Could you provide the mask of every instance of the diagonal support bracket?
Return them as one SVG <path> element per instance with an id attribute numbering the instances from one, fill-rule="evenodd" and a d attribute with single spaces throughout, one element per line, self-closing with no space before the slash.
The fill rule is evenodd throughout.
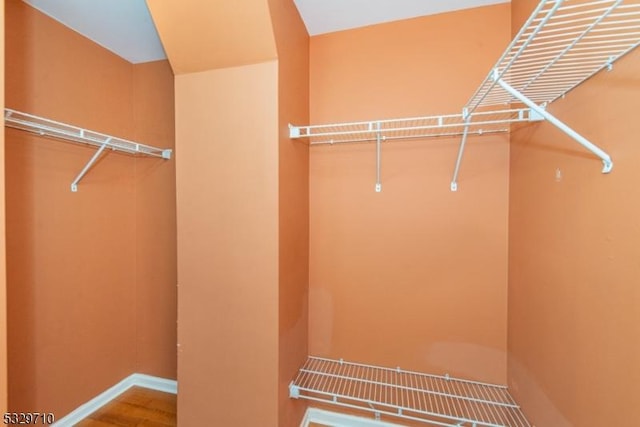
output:
<path id="1" fill-rule="evenodd" d="M 376 126 L 377 133 L 376 131 L 376 179 L 375 192 L 382 192 L 381 174 L 381 146 L 383 138 L 381 134 L 381 123 L 377 121 Z"/>
<path id="2" fill-rule="evenodd" d="M 452 192 L 456 192 L 458 188 L 457 181 L 465 148 L 467 140 L 469 127 L 471 119 L 471 115 L 466 108 L 463 111 L 463 116 L 465 119 L 465 124 L 461 142 L 459 148 L 453 176 L 451 183 L 450 188 Z"/>
<path id="3" fill-rule="evenodd" d="M 78 184 L 80 181 L 86 174 L 92 166 L 93 166 L 109 143 L 112 138 L 108 138 L 100 147 L 77 176 L 71 185 L 71 192 L 78 192 Z"/>
<path id="4" fill-rule="evenodd" d="M 511 86 L 501 78 L 497 78 L 496 81 L 503 89 L 515 98 L 527 106 L 533 111 L 573 139 L 602 160 L 603 164 L 602 174 L 611 172 L 613 165 L 611 157 L 604 151 L 568 126 L 517 90 Z"/>

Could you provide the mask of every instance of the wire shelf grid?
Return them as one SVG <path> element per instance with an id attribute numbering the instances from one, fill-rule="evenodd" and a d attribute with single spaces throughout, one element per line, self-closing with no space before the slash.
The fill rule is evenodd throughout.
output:
<path id="1" fill-rule="evenodd" d="M 37 116 L 10 109 L 5 109 L 5 124 L 6 126 L 46 136 L 62 139 L 67 141 L 80 143 L 98 147 L 104 146 L 113 150 L 130 154 L 137 154 L 167 159 L 171 158 L 172 149 L 163 149 L 96 132 Z"/>
<path id="2" fill-rule="evenodd" d="M 640 45 L 640 3 L 636 0 L 542 0 L 536 9 L 465 107 L 472 112 L 479 107 L 511 104 L 517 99 L 496 84 L 500 78 L 523 95 L 538 104 L 548 104 L 563 96 L 580 84 L 603 69 L 610 68 L 615 61 Z"/>
<path id="3" fill-rule="evenodd" d="M 506 387 L 444 376 L 432 375 L 410 371 L 394 369 L 315 357 L 309 357 L 290 387 L 291 397 L 305 399 L 423 422 L 432 425 L 458 427 L 526 427 L 530 426 L 519 408 L 510 395 Z"/>
<path id="4" fill-rule="evenodd" d="M 468 124 L 468 135 L 483 135 L 509 132 L 511 124 L 537 120 L 527 108 L 487 111 L 479 111 L 469 115 L 457 114 L 359 122 L 304 126 L 291 126 L 289 135 L 293 138 L 309 138 L 310 145 L 317 145 L 362 142 L 375 142 L 379 133 L 383 140 L 387 141 L 441 137 L 454 137 L 462 135 Z"/>

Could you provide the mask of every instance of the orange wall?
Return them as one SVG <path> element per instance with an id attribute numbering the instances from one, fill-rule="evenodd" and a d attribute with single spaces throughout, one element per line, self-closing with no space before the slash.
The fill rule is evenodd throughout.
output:
<path id="1" fill-rule="evenodd" d="M 308 147 L 290 140 L 287 127 L 290 122 L 306 123 L 309 119 L 309 38 L 292 0 L 257 0 L 230 7 L 222 2 L 203 3 L 194 0 L 177 6 L 150 0 L 149 5 L 176 75 L 176 90 L 178 169 L 177 175 L 178 209 L 179 349 L 178 367 L 180 387 L 178 404 L 179 424 L 198 425 L 212 413 L 212 400 L 227 425 L 271 425 L 290 426 L 299 425 L 306 405 L 288 398 L 288 385 L 306 357 L 308 336 L 308 255 L 309 241 L 308 176 Z M 182 21 L 190 21 L 189 31 L 177 24 Z M 203 324 L 214 324 L 214 329 L 201 330 Z"/>
<path id="2" fill-rule="evenodd" d="M 0 193 L 3 197 L 0 197 L 0 412 L 3 413 L 7 412 L 7 333 L 6 310 L 6 248 L 5 225 L 5 172 L 4 174 L 5 155 L 4 132 L 0 132 Z M 4 35 L 4 7 L 0 9 L 0 104 L 4 109 L 4 64 L 5 60 Z M 4 114 L 0 120 L 0 125 L 4 125 Z"/>
<path id="3" fill-rule="evenodd" d="M 135 363 L 135 295 L 130 291 L 135 282 L 135 245 L 130 241 L 135 232 L 135 211 L 127 207 L 135 204 L 134 159 L 109 153 L 80 184 L 78 193 L 70 193 L 69 185 L 95 150 L 69 144 L 48 141 L 20 131 L 6 129 L 6 149 L 9 347 L 9 406 L 12 411 L 32 411 L 36 408 L 47 408 L 60 417 L 134 371 Z M 5 3 L 7 16 L 6 74 L 6 105 L 11 108 L 85 126 L 103 132 L 131 134 L 129 111 L 122 106 L 131 105 L 131 66 L 19 1 L 12 0 Z M 101 84 L 95 84 L 99 75 Z"/>
<path id="4" fill-rule="evenodd" d="M 299 426 L 306 406 L 303 401 L 289 399 L 288 386 L 306 359 L 308 350 L 309 216 L 309 152 L 308 145 L 289 139 L 288 123 L 309 123 L 309 36 L 292 0 L 269 0 L 275 36 L 278 50 L 278 93 L 279 165 L 279 288 L 279 426 Z"/>
<path id="5" fill-rule="evenodd" d="M 177 378 L 177 359 L 176 354 L 177 332 L 177 287 L 175 161 L 160 161 L 143 159 L 136 163 L 136 258 L 137 372 L 173 379 Z M 175 135 L 173 74 L 167 60 L 133 65 L 133 109 L 136 140 L 152 145 L 165 148 L 174 148 Z"/>
<path id="6" fill-rule="evenodd" d="M 163 0 L 146 0 L 174 72 L 177 75 L 274 60 L 277 56 L 272 29 L 268 0 L 223 1 L 219 0 L 182 0 L 178 2 L 167 2 Z"/>
<path id="7" fill-rule="evenodd" d="M 310 354 L 439 373 L 443 372 L 495 382 L 506 382 L 508 136 L 470 138 L 457 194 L 449 190 L 459 139 L 443 139 L 385 144 L 382 157 L 382 193 L 375 193 L 375 153 L 373 144 L 311 147 L 310 154 L 310 291 L 309 348 Z M 321 123 L 459 112 L 509 41 L 510 5 L 500 5 L 456 12 L 312 37 L 310 68 L 310 122 Z"/>
<path id="8" fill-rule="evenodd" d="M 21 131 L 6 129 L 6 170 L 9 357 L 9 408 L 14 411 L 32 411 L 36 408 L 45 408 L 60 417 L 132 373 L 139 367 L 152 373 L 168 373 L 176 354 L 165 344 L 156 356 L 161 362 L 137 361 L 138 338 L 156 334 L 137 321 L 149 302 L 137 299 L 136 280 L 145 276 L 144 261 L 145 249 L 137 246 L 137 226 L 150 213 L 143 208 L 143 197 L 138 194 L 138 184 L 146 180 L 164 180 L 170 192 L 171 173 L 150 171 L 164 168 L 167 163 L 159 159 L 140 159 L 108 152 L 80 183 L 78 193 L 71 193 L 68 186 L 96 150 L 90 148 L 36 137 Z M 152 130 L 145 124 L 139 103 L 145 100 L 170 99 L 169 94 L 154 98 L 150 92 L 170 89 L 171 80 L 165 69 L 145 72 L 158 75 L 156 80 L 170 79 L 161 87 L 138 85 L 132 65 L 17 0 L 6 1 L 6 106 L 130 139 L 140 136 L 146 142 L 170 142 L 171 136 L 162 126 Z M 158 231 L 158 245 L 168 244 L 172 230 Z M 156 117 L 173 120 L 164 108 L 156 105 Z M 156 284 L 161 294 L 170 285 L 166 282 Z M 153 314 L 175 319 L 175 310 L 171 312 Z M 166 209 L 171 200 L 170 194 L 162 206 L 158 210 Z M 164 259 L 170 259 L 171 249 L 166 247 Z M 162 321 L 157 326 L 163 328 L 171 321 Z M 158 217 L 172 216 L 158 213 Z"/>
<path id="9" fill-rule="evenodd" d="M 176 167 L 178 219 L 178 376 L 180 387 L 178 398 L 178 424 L 182 426 L 199 426 L 213 416 L 218 424 L 228 426 L 276 425 L 278 406 L 276 390 L 278 382 L 278 286 L 278 221 L 278 69 L 276 61 L 259 64 L 176 76 Z"/>
<path id="10" fill-rule="evenodd" d="M 601 73 L 549 107 L 549 111 L 608 152 L 614 160 L 614 170 L 608 175 L 600 174 L 602 162 L 552 126 L 545 124 L 532 125 L 512 135 L 510 187 L 510 219 L 508 373 L 510 388 L 532 423 L 538 426 L 576 426 L 585 427 L 626 424 L 640 417 L 638 398 L 640 394 L 640 270 L 638 262 L 640 258 L 640 191 L 637 186 L 640 176 L 638 167 L 640 123 L 634 111 L 640 95 L 640 52 L 636 51 L 615 64 L 613 71 Z M 535 1 L 514 1 L 513 30 L 517 29 L 535 6 Z M 556 179 L 556 170 L 561 172 L 561 180 Z"/>

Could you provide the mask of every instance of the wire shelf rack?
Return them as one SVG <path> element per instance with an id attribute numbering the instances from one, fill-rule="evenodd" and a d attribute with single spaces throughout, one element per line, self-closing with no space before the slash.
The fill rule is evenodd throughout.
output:
<path id="1" fill-rule="evenodd" d="M 138 154 L 167 159 L 171 159 L 172 149 L 163 149 L 88 130 L 75 126 L 55 121 L 34 115 L 10 109 L 5 109 L 5 126 L 34 133 L 39 135 L 51 137 L 98 147 L 105 145 L 112 150 L 132 154 Z"/>
<path id="2" fill-rule="evenodd" d="M 465 106 L 460 114 L 311 126 L 290 126 L 290 138 L 309 138 L 310 145 L 355 142 L 377 142 L 376 191 L 381 191 L 380 152 L 381 141 L 448 136 L 462 136 L 451 182 L 451 191 L 457 191 L 461 164 L 468 136 L 508 132 L 511 125 L 526 121 L 545 120 L 598 157 L 602 163 L 602 173 L 610 173 L 614 164 L 609 154 L 546 110 L 547 105 L 562 97 L 588 79 L 604 69 L 613 69 L 613 63 L 640 45 L 640 0 L 541 0 L 527 21 Z M 526 109 L 513 109 L 513 105 L 525 105 Z"/>
<path id="3" fill-rule="evenodd" d="M 75 126 L 14 110 L 5 108 L 4 122 L 5 126 L 34 133 L 40 135 L 60 139 L 71 142 L 98 147 L 98 149 L 71 184 L 71 192 L 77 192 L 79 183 L 107 148 L 116 151 L 134 155 L 140 155 L 171 159 L 172 149 L 163 149 L 88 130 Z"/>
<path id="4" fill-rule="evenodd" d="M 640 2 L 634 0 L 542 0 L 465 107 L 472 113 L 477 107 L 508 104 L 520 101 L 496 83 L 502 80 L 536 104 L 548 104 L 563 96 L 589 78 L 603 69 L 611 68 L 614 62 L 635 48 L 640 44 Z"/>
<path id="5" fill-rule="evenodd" d="M 527 108 L 475 112 L 467 118 L 462 114 L 455 114 L 369 121 L 320 125 L 302 126 L 290 126 L 290 137 L 294 139 L 299 138 L 308 138 L 310 145 L 317 145 L 362 142 L 375 142 L 380 134 L 383 141 L 387 141 L 441 137 L 452 137 L 461 136 L 464 132 L 465 126 L 469 126 L 468 133 L 472 135 L 484 135 L 509 132 L 511 124 L 530 121 L 539 119 Z"/>
<path id="6" fill-rule="evenodd" d="M 358 409 L 373 413 L 379 418 L 381 414 L 421 422 L 430 425 L 449 427 L 531 427 L 520 409 L 514 401 L 505 386 L 496 385 L 453 378 L 448 376 L 440 376 L 401 370 L 309 356 L 306 362 L 289 388 L 291 397 L 329 404 L 347 408 Z"/>

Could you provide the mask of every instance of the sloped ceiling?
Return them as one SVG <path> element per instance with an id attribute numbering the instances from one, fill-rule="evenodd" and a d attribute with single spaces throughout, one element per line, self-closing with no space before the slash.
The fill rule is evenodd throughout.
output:
<path id="1" fill-rule="evenodd" d="M 507 2 L 511 0 L 294 0 L 310 35 L 315 35 L 405 19 L 494 4 Z"/>
<path id="2" fill-rule="evenodd" d="M 30 5 L 132 63 L 141 63 L 167 58 L 151 17 L 144 0 L 23 0 Z"/>
<path id="3" fill-rule="evenodd" d="M 150 9 L 175 75 L 261 62 L 277 58 L 277 54 L 268 1 L 264 0 L 181 0 L 177 1 L 157 0 L 146 0 Z"/>
<path id="4" fill-rule="evenodd" d="M 145 0 L 23 0 L 34 7 L 132 63 L 147 62 L 167 58 Z M 187 52 L 177 48 L 173 54 L 180 56 L 197 54 L 198 46 L 213 41 L 217 50 L 231 56 L 238 45 L 219 39 L 228 35 L 236 36 L 244 31 L 250 36 L 256 33 L 251 26 L 256 16 L 263 15 L 268 0 L 182 0 L 178 1 L 148 0 L 152 7 L 158 10 L 155 14 L 156 24 L 185 40 L 193 38 L 195 45 Z M 292 0 L 296 5 L 310 35 L 315 35 L 381 23 L 456 10 L 507 2 L 511 0 Z M 238 18 L 248 24 L 218 32 L 214 27 L 226 21 L 225 13 Z M 215 40 L 202 36 L 202 30 L 210 27 L 210 34 Z M 261 33 L 263 24 L 260 18 L 257 34 Z M 271 43 L 271 41 L 257 39 L 258 44 Z M 172 46 L 165 46 L 168 50 L 172 50 Z"/>

